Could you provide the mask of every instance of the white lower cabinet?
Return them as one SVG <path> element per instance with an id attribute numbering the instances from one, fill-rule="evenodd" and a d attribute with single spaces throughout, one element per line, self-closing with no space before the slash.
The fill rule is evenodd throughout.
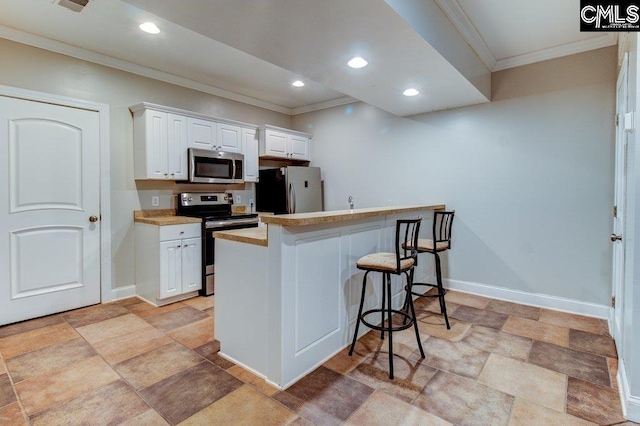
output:
<path id="1" fill-rule="evenodd" d="M 202 255 L 201 224 L 193 224 L 158 226 L 136 222 L 135 227 L 136 292 L 138 296 L 156 305 L 162 305 L 193 296 L 202 288 Z"/>

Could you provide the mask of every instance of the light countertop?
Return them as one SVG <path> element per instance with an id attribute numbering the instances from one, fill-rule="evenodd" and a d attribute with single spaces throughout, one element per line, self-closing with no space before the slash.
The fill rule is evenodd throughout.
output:
<path id="1" fill-rule="evenodd" d="M 260 226 L 258 227 L 235 229 L 237 230 L 220 231 L 214 232 L 214 238 L 224 239 L 239 242 L 247 243 L 266 247 L 268 242 L 267 237 L 267 226 Z"/>
<path id="2" fill-rule="evenodd" d="M 428 209 L 435 210 L 440 210 L 445 208 L 445 204 L 434 204 L 432 205 L 404 206 L 396 206 L 369 208 L 365 208 L 350 210 L 343 210 L 303 213 L 267 216 L 261 216 L 261 222 L 268 224 L 272 224 L 286 226 L 303 226 L 337 222 L 364 218 L 417 211 Z"/>
<path id="3" fill-rule="evenodd" d="M 182 216 L 176 216 L 175 210 L 171 209 L 160 209 L 158 210 L 152 210 L 134 211 L 134 222 L 144 223 L 148 224 L 161 226 L 170 225 L 175 225 L 197 223 L 202 223 L 202 219 L 198 218 Z"/>

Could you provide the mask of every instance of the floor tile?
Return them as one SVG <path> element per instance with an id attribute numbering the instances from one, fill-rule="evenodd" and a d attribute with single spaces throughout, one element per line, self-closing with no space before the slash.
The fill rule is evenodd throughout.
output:
<path id="1" fill-rule="evenodd" d="M 83 339 L 79 337 L 78 338 L 49 346 L 20 355 L 12 358 L 7 361 L 7 366 L 15 384 L 31 377 L 39 376 L 49 374 L 72 365 L 83 360 L 93 357 L 97 355 L 96 351 Z"/>
<path id="2" fill-rule="evenodd" d="M 571 415 L 564 413 L 564 409 L 560 411 L 553 410 L 539 405 L 521 398 L 516 398 L 512 410 L 509 426 L 551 425 L 576 426 L 593 426 L 595 424 Z"/>
<path id="3" fill-rule="evenodd" d="M 497 355 L 491 353 L 477 381 L 477 382 L 517 397 L 521 397 L 542 406 L 559 411 L 564 411 L 567 377 L 563 374 L 521 361 Z"/>
<path id="4" fill-rule="evenodd" d="M 514 315 L 534 320 L 538 320 L 540 315 L 540 308 L 536 307 L 528 306 L 500 300 L 496 300 L 494 299 L 487 305 L 486 309 L 495 312 L 508 315 Z"/>
<path id="5" fill-rule="evenodd" d="M 534 342 L 530 353 L 529 360 L 530 363 L 565 374 L 572 377 L 588 381 L 605 386 L 610 386 L 609 373 L 606 358 L 591 354 L 577 351 L 542 342 Z"/>
<path id="6" fill-rule="evenodd" d="M 213 317 L 214 315 L 214 308 L 208 308 L 210 309 L 206 309 L 202 311 L 204 313 L 208 315 L 209 316 Z"/>
<path id="7" fill-rule="evenodd" d="M 0 407 L 0 424 L 4 426 L 20 426 L 27 425 L 26 420 L 19 403 L 16 402 L 11 404 L 4 407 Z"/>
<path id="8" fill-rule="evenodd" d="M 314 426 L 314 424 L 307 420 L 301 417 L 297 417 L 296 419 L 287 425 L 288 426 Z"/>
<path id="9" fill-rule="evenodd" d="M 201 363 L 161 381 L 141 391 L 142 396 L 151 404 L 153 408 L 172 424 L 176 424 L 190 417 L 226 395 L 242 386 L 242 382 L 223 370 L 203 360 Z"/>
<path id="10" fill-rule="evenodd" d="M 184 307 L 145 318 L 148 323 L 157 328 L 165 332 L 205 319 L 209 318 L 206 314 L 190 306 L 184 306 Z"/>
<path id="11" fill-rule="evenodd" d="M 474 308 L 469 306 L 461 306 L 450 316 L 453 318 L 462 321 L 496 329 L 501 329 L 509 317 L 508 315 L 502 314 L 487 310 Z"/>
<path id="12" fill-rule="evenodd" d="M 226 370 L 234 366 L 234 363 L 218 355 L 220 348 L 220 342 L 216 340 L 213 341 L 208 343 L 204 345 L 194 349 L 194 351 L 203 357 L 219 367 Z"/>
<path id="13" fill-rule="evenodd" d="M 93 345 L 97 352 L 108 362 L 112 365 L 145 353 L 158 348 L 174 341 L 171 338 L 162 332 L 148 325 L 147 327 L 131 333 L 125 334 L 106 340 L 100 342 Z"/>
<path id="14" fill-rule="evenodd" d="M 464 305 L 474 307 L 480 309 L 485 309 L 492 299 L 487 298 L 479 296 L 473 294 L 454 291 L 448 290 L 445 296 L 445 300 L 448 308 L 448 303 L 451 302 L 460 305 Z"/>
<path id="15" fill-rule="evenodd" d="M 324 363 L 323 366 L 339 373 L 343 374 L 347 374 L 359 365 L 366 358 L 371 355 L 371 351 L 368 350 L 362 345 L 357 344 L 351 356 L 347 355 L 350 349 L 350 346 L 344 349 Z"/>
<path id="16" fill-rule="evenodd" d="M 184 300 L 182 303 L 193 307 L 199 310 L 203 311 L 210 308 L 214 307 L 214 296 L 209 296 L 205 297 L 200 295 L 199 297 L 195 297 L 190 299 Z"/>
<path id="17" fill-rule="evenodd" d="M 411 357 L 414 352 L 418 350 L 418 345 L 414 329 L 410 328 L 399 332 L 394 332 L 392 337 L 393 351 L 394 355 L 405 357 Z M 378 331 L 370 331 L 357 340 L 354 350 L 362 354 L 370 354 L 376 352 L 388 352 L 389 342 L 386 332 L 385 339 L 381 339 L 381 333 Z M 430 337 L 425 334 L 420 334 L 421 339 L 425 340 Z"/>
<path id="18" fill-rule="evenodd" d="M 89 343 L 93 344 L 145 328 L 149 327 L 148 323 L 133 314 L 126 314 L 89 325 L 81 327 L 77 327 L 76 329 Z"/>
<path id="19" fill-rule="evenodd" d="M 166 305 L 161 307 L 157 307 L 146 302 L 126 307 L 130 312 L 135 314 L 142 318 L 147 318 L 151 316 L 157 315 L 179 309 L 183 308 L 188 305 L 186 305 L 181 302 L 177 302 Z"/>
<path id="20" fill-rule="evenodd" d="M 56 324 L 63 323 L 64 319 L 59 315 L 53 315 L 21 322 L 3 326 L 0 327 L 0 338 L 12 336 Z"/>
<path id="21" fill-rule="evenodd" d="M 275 426 L 285 425 L 297 418 L 295 413 L 250 387 L 245 385 L 232 392 L 180 423 L 181 426 L 210 424 L 233 425 L 231 424 Z"/>
<path id="22" fill-rule="evenodd" d="M 464 338 L 463 341 L 479 349 L 500 355 L 516 359 L 527 360 L 533 342 L 531 339 L 502 332 L 496 329 L 474 325 Z"/>
<path id="23" fill-rule="evenodd" d="M 3 374 L 7 372 L 6 366 L 4 360 L 0 354 L 0 374 Z"/>
<path id="24" fill-rule="evenodd" d="M 454 424 L 475 425 L 504 425 L 508 423 L 513 397 L 504 393 L 460 376 L 442 371 L 438 372 L 412 404 Z"/>
<path id="25" fill-rule="evenodd" d="M 424 361 L 427 364 L 438 369 L 448 371 L 456 374 L 474 379 L 478 377 L 489 355 L 489 353 L 464 342 L 454 343 L 444 340 L 431 337 L 423 346 L 426 357 Z"/>
<path id="26" fill-rule="evenodd" d="M 440 315 L 435 315 L 430 312 L 416 312 L 420 332 L 449 341 L 456 342 L 462 340 L 471 327 L 470 323 L 459 321 L 449 317 L 450 329 L 446 329 L 446 324 L 444 318 Z"/>
<path id="27" fill-rule="evenodd" d="M 607 387 L 597 385 L 581 380 L 575 379 L 570 377 L 568 381 L 567 402 L 566 412 L 570 414 L 598 424 L 613 424 L 626 421 L 621 414 L 622 413 L 619 395 L 617 391 Z"/>
<path id="28" fill-rule="evenodd" d="M 194 366 L 201 362 L 202 358 L 195 353 L 175 341 L 161 347 L 116 364 L 115 363 L 114 368 L 134 389 L 138 390 L 149 386 L 175 374 Z"/>
<path id="29" fill-rule="evenodd" d="M 342 425 L 344 421 L 327 411 L 316 405 L 303 400 L 285 391 L 275 393 L 275 395 L 271 398 L 298 414 L 302 420 L 295 420 L 292 424 L 332 426 Z"/>
<path id="30" fill-rule="evenodd" d="M 124 299 L 123 299 L 112 302 L 113 304 L 124 307 L 127 307 L 142 303 L 146 303 L 143 300 L 136 297 L 132 297 Z"/>
<path id="31" fill-rule="evenodd" d="M 561 346 L 567 346 L 569 338 L 569 328 L 561 326 L 543 323 L 536 321 L 516 316 L 510 316 L 501 331 L 508 333 Z"/>
<path id="32" fill-rule="evenodd" d="M 80 337 L 78 333 L 69 325 L 63 322 L 14 335 L 0 339 L 0 351 L 6 363 L 11 358 L 22 354 L 48 346 Z"/>
<path id="33" fill-rule="evenodd" d="M 15 387 L 22 402 L 26 413 L 30 416 L 52 406 L 86 393 L 98 387 L 120 379 L 117 373 L 110 368 L 98 355 L 51 374 L 32 378 L 15 384 Z"/>
<path id="34" fill-rule="evenodd" d="M 612 358 L 617 358 L 616 346 L 614 340 L 609 336 L 581 331 L 581 330 L 570 329 L 569 336 L 569 342 L 568 347 L 572 349 Z"/>
<path id="35" fill-rule="evenodd" d="M 63 315 L 63 318 L 72 326 L 76 328 L 85 326 L 119 316 L 128 314 L 129 310 L 125 307 L 114 304 L 101 304 L 73 311 Z"/>
<path id="36" fill-rule="evenodd" d="M 351 378 L 340 374 L 321 366 L 281 393 L 290 394 L 305 404 L 311 404 L 322 412 L 329 415 L 326 419 L 337 419 L 344 421 L 358 408 L 364 403 L 374 390 L 370 387 Z M 290 406 L 291 401 L 285 398 L 278 400 L 304 417 L 307 417 L 300 411 L 300 406 Z M 314 418 L 306 418 L 314 423 Z M 275 397 L 281 396 L 279 392 Z"/>
<path id="37" fill-rule="evenodd" d="M 550 324 L 552 324 L 597 334 L 601 334 L 601 327 L 600 320 L 596 318 L 581 316 L 573 314 L 562 312 L 545 309 L 541 309 L 539 321 Z"/>
<path id="38" fill-rule="evenodd" d="M 174 329 L 167 333 L 171 337 L 191 349 L 199 347 L 214 340 L 214 320 L 211 316 L 207 318 L 196 322 Z"/>
<path id="39" fill-rule="evenodd" d="M 122 380 L 116 381 L 92 390 L 62 404 L 56 405 L 29 418 L 33 426 L 64 425 L 114 425 L 135 417 L 149 409 L 148 405 Z"/>
<path id="40" fill-rule="evenodd" d="M 402 401 L 400 401 L 382 392 L 375 391 L 363 405 L 350 416 L 345 425 L 350 426 L 359 426 L 363 425 L 372 426 L 385 426 L 392 425 L 415 426 L 426 425 L 441 426 L 450 425 L 450 423 L 423 410 Z"/>
<path id="41" fill-rule="evenodd" d="M 164 426 L 169 425 L 155 410 L 149 409 L 143 413 L 118 425 L 119 426 Z"/>
<path id="42" fill-rule="evenodd" d="M 414 299 L 414 307 L 417 314 L 419 310 L 420 311 L 428 311 L 440 315 L 442 315 L 438 297 L 419 297 L 416 299 Z M 447 296 L 445 296 L 445 302 L 446 308 L 448 315 L 455 311 L 460 305 L 453 302 L 447 299 Z"/>
<path id="43" fill-rule="evenodd" d="M 397 356 L 394 356 L 394 379 L 389 379 L 389 357 L 387 352 L 381 352 L 372 354 L 347 375 L 375 389 L 410 403 L 417 396 L 427 383 L 436 373 L 436 369 L 424 364 L 422 359 L 410 359 Z"/>
<path id="44" fill-rule="evenodd" d="M 4 407 L 17 401 L 10 379 L 8 374 L 0 374 L 0 407 Z"/>
<path id="45" fill-rule="evenodd" d="M 239 366 L 233 366 L 225 371 L 247 384 L 261 393 L 267 396 L 271 396 L 278 392 L 278 388 L 273 387 L 266 382 L 264 378 L 258 377 L 258 376 Z"/>

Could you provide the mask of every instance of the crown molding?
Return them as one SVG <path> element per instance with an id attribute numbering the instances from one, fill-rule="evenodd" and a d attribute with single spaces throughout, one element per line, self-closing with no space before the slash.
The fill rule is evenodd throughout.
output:
<path id="1" fill-rule="evenodd" d="M 434 0 L 437 5 L 447 17 L 458 31 L 470 45 L 480 59 L 489 70 L 493 71 L 496 64 L 497 60 L 471 21 L 456 0 Z"/>
<path id="2" fill-rule="evenodd" d="M 330 108 L 343 105 L 350 104 L 355 102 L 359 102 L 359 100 L 348 96 L 344 96 L 339 98 L 295 108 L 291 109 L 291 115 L 296 115 L 316 111 Z"/>
<path id="3" fill-rule="evenodd" d="M 597 49 L 611 46 L 617 44 L 617 36 L 612 37 L 607 34 L 586 40 L 570 43 L 539 51 L 503 59 L 498 61 L 493 71 L 498 71 L 561 57 Z"/>
<path id="4" fill-rule="evenodd" d="M 547 49 L 497 60 L 478 31 L 459 4 L 457 0 L 434 0 L 443 12 L 469 44 L 489 70 L 493 72 L 530 64 L 538 62 L 584 52 L 617 44 L 618 35 L 614 33 L 604 33 L 600 36 L 586 40 L 566 44 Z"/>
<path id="5" fill-rule="evenodd" d="M 278 105 L 248 96 L 232 92 L 162 71 L 123 60 L 77 47 L 2 25 L 0 25 L 0 37 L 13 41 L 61 54 L 127 72 L 172 84 L 258 107 L 289 115 L 293 114 L 292 109 Z"/>

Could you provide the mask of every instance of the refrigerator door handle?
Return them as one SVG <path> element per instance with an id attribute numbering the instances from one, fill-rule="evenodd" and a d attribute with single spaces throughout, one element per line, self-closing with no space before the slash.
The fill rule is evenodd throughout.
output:
<path id="1" fill-rule="evenodd" d="M 293 201 L 292 192 L 292 185 L 293 184 L 289 183 L 287 201 L 287 211 L 290 215 L 292 212 Z"/>
<path id="2" fill-rule="evenodd" d="M 292 202 L 293 206 L 292 213 L 296 213 L 296 200 L 295 187 L 292 183 L 291 185 L 292 193 Z"/>

